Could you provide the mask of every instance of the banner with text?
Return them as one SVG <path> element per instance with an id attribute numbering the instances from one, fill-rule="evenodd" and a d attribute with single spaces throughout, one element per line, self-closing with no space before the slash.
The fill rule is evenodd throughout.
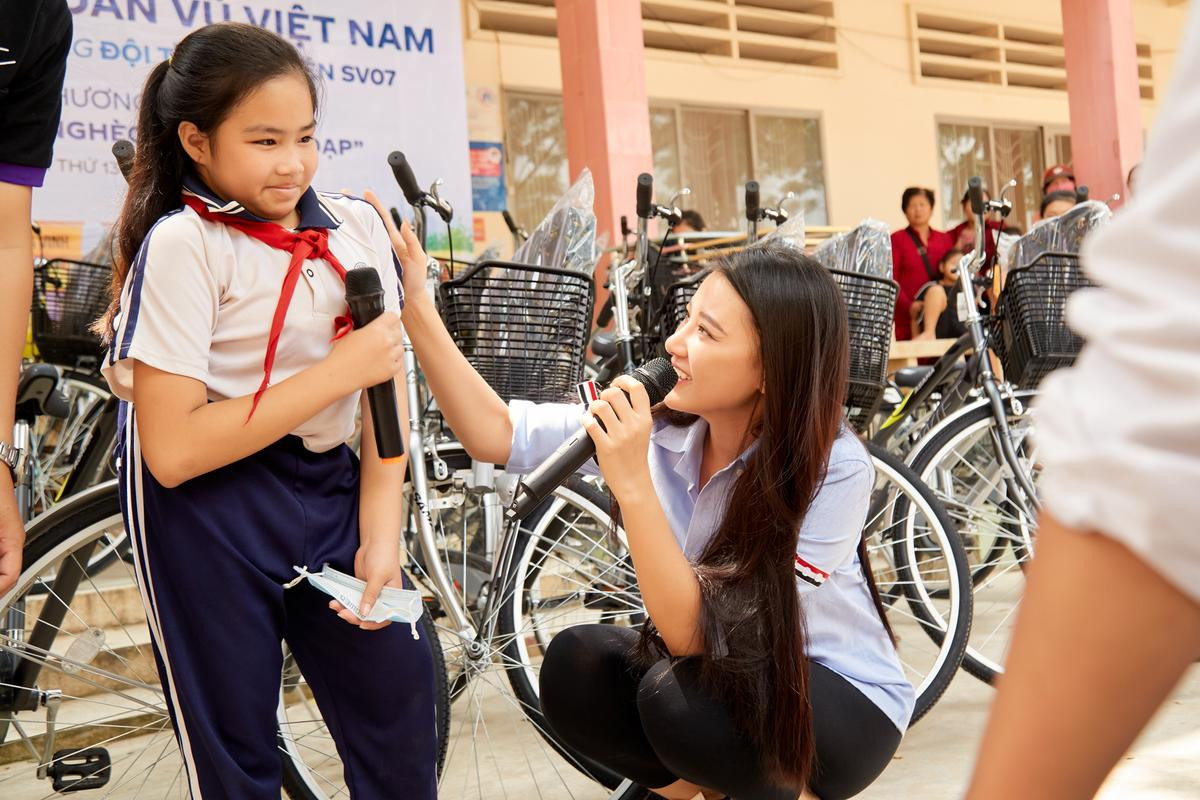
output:
<path id="1" fill-rule="evenodd" d="M 118 213 L 125 187 L 110 151 L 113 143 L 122 138 L 135 140 L 139 94 L 150 68 L 170 55 L 175 44 L 196 28 L 222 21 L 246 22 L 270 30 L 293 42 L 316 67 L 323 85 L 317 140 L 321 159 L 313 184 L 316 189 L 356 194 L 370 187 L 389 205 L 411 215 L 385 161 L 391 150 L 403 150 L 423 187 L 439 177 L 445 181 L 439 192 L 455 206 L 454 246 L 471 247 L 471 189 L 459 2 L 398 3 L 393 0 L 322 0 L 305 4 L 275 0 L 220 2 L 216 0 L 67 0 L 74 18 L 74 36 L 63 94 L 63 111 L 52 166 L 44 187 L 34 192 L 34 217 L 39 220 L 83 222 L 85 248 Z M 429 244 L 433 251 L 446 248 L 446 228 L 431 215 Z"/>

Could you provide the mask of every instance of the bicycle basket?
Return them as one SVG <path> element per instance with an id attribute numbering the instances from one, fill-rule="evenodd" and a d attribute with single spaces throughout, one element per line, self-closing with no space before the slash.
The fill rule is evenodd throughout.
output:
<path id="1" fill-rule="evenodd" d="M 99 362 L 102 349 L 101 340 L 88 329 L 108 308 L 112 266 L 67 259 L 53 259 L 39 268 L 36 275 L 31 313 L 33 338 L 42 359 L 50 363 L 73 366 L 83 361 Z"/>
<path id="2" fill-rule="evenodd" d="M 663 328 L 662 340 L 665 344 L 666 339 L 683 323 L 687 315 L 687 307 L 696 293 L 701 282 L 710 273 L 711 269 L 704 269 L 674 283 L 668 288 L 665 306 L 661 315 Z"/>
<path id="3" fill-rule="evenodd" d="M 849 383 L 846 402 L 850 421 L 855 428 L 862 430 L 868 426 L 878 410 L 884 394 L 898 287 L 894 281 L 868 274 L 834 269 L 829 270 L 841 289 L 848 315 L 850 356 L 849 363 Z"/>
<path id="4" fill-rule="evenodd" d="M 1005 378 L 1019 387 L 1035 387 L 1045 375 L 1054 370 L 1072 364 L 1082 345 L 1082 339 L 1068 328 L 1065 319 L 1066 301 L 1075 290 L 1093 285 L 1082 272 L 1077 254 L 1044 251 L 1028 264 L 1016 267 L 1008 275 L 998 308 L 1000 323 L 996 351 L 1004 368 Z"/>
<path id="5" fill-rule="evenodd" d="M 504 400 L 521 399 L 537 402 L 563 402 L 575 399 L 575 387 L 582 381 L 585 349 L 591 325 L 594 296 L 592 276 L 579 272 L 500 261 L 483 261 L 439 287 L 442 318 L 453 340 L 475 369 Z"/>

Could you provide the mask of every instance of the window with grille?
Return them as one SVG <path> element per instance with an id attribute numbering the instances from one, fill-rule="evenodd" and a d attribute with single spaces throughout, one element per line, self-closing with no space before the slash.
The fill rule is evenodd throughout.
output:
<path id="1" fill-rule="evenodd" d="M 912 37 L 915 69 L 919 78 L 1065 91 L 1067 83 L 1062 30 L 1010 24 L 973 15 L 965 16 L 914 6 L 911 10 Z M 1136 44 L 1140 97 L 1151 101 L 1155 95 L 1152 52 L 1149 44 Z"/>
<path id="2" fill-rule="evenodd" d="M 830 70 L 838 68 L 836 25 L 833 0 L 641 0 L 644 45 L 653 50 L 690 53 L 711 57 L 793 64 L 813 68 Z M 465 4 L 468 34 L 510 34 L 551 39 L 557 36 L 554 0 L 469 0 Z"/>
<path id="3" fill-rule="evenodd" d="M 507 154 L 508 208 L 520 225 L 532 230 L 569 186 L 568 164 L 561 98 L 552 96 L 505 93 L 504 100 L 505 139 Z"/>
<path id="4" fill-rule="evenodd" d="M 744 228 L 744 183 L 752 178 L 760 183 L 761 203 L 775 205 L 791 190 L 796 197 L 784 207 L 791 211 L 803 208 L 808 225 L 828 224 L 824 170 L 819 119 L 741 109 L 703 108 L 655 104 L 650 109 L 651 140 L 656 197 L 663 203 L 685 185 L 692 193 L 682 201 L 683 207 L 698 210 L 710 229 L 739 230 Z M 558 96 L 505 93 L 506 144 L 508 152 L 509 207 L 525 227 L 535 226 L 568 186 L 567 159 L 561 100 Z"/>
<path id="5" fill-rule="evenodd" d="M 963 217 L 961 202 L 969 178 L 974 175 L 981 175 L 987 188 L 994 193 L 1011 179 L 1017 179 L 1017 186 L 1010 196 L 1015 206 L 1007 221 L 1026 230 L 1036 220 L 1041 194 L 1040 180 L 1045 167 L 1043 153 L 1043 139 L 1041 129 L 972 123 L 943 122 L 938 124 L 938 157 L 940 177 L 939 203 L 943 228 L 949 228 L 961 221 Z"/>

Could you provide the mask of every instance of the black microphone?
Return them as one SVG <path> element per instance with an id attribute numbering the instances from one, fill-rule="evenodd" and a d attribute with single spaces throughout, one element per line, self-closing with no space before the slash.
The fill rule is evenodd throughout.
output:
<path id="1" fill-rule="evenodd" d="M 507 513 L 510 518 L 523 518 L 550 495 L 555 488 L 563 483 L 595 454 L 595 444 L 586 429 L 581 429 L 521 481 L 514 500 Z M 659 404 L 676 384 L 678 376 L 668 359 L 660 357 L 649 361 L 630 374 L 646 388 L 651 406 Z"/>
<path id="2" fill-rule="evenodd" d="M 403 435 L 400 428 L 395 387 L 391 379 L 367 389 L 368 402 L 378 454 L 383 462 L 391 461 L 404 455 Z M 347 301 L 355 329 L 361 329 L 384 312 L 384 296 L 378 272 L 370 267 L 360 266 L 347 271 L 345 280 Z"/>
<path id="3" fill-rule="evenodd" d="M 506 209 L 502 211 L 503 219 L 507 227 L 514 236 L 519 234 L 519 228 L 509 211 Z"/>

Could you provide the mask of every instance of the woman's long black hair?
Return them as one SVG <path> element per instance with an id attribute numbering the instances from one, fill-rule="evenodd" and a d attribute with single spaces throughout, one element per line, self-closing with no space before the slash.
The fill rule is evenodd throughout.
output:
<path id="1" fill-rule="evenodd" d="M 292 44 L 271 32 L 245 23 L 219 23 L 198 29 L 178 43 L 171 58 L 154 66 L 144 86 L 138 115 L 136 153 L 125 200 L 114 230 L 114 267 L 110 307 L 94 328 L 107 342 L 113 334 L 113 322 L 124 283 L 137 252 L 153 224 L 165 214 L 180 207 L 183 177 L 192 164 L 178 137 L 179 124 L 190 120 L 202 133 L 212 133 L 241 101 L 266 81 L 293 73 L 303 78 L 308 85 L 315 114 L 318 104 L 317 80 L 311 68 Z"/>
<path id="2" fill-rule="evenodd" d="M 799 531 L 810 504 L 824 480 L 829 454 L 842 426 L 849 367 L 848 321 L 841 293 L 832 277 L 820 264 L 796 250 L 779 245 L 751 247 L 716 264 L 709 280 L 727 280 L 749 309 L 757 331 L 765 390 L 745 441 L 759 440 L 743 474 L 735 482 L 723 520 L 695 564 L 702 594 L 701 621 L 705 649 L 700 675 L 703 686 L 733 709 L 738 726 L 754 740 L 773 779 L 801 788 L 807 785 L 814 759 L 804 625 L 794 570 Z M 863 541 L 858 551 L 878 612 L 890 636 L 891 632 L 869 565 Z M 644 628 L 640 651 L 647 660 L 660 657 L 651 624 Z M 659 407 L 655 413 L 676 425 L 690 424 L 697 417 Z"/>

